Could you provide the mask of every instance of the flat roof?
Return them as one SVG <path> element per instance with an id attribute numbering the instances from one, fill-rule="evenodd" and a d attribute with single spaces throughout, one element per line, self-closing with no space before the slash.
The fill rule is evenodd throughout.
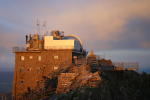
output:
<path id="1" fill-rule="evenodd" d="M 22 52 L 26 53 L 33 52 L 42 52 L 40 51 L 11 51 L 14 53 L 18 53 Z"/>

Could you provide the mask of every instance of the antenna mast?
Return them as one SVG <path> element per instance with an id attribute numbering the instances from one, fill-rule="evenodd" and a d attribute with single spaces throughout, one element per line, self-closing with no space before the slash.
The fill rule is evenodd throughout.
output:
<path id="1" fill-rule="evenodd" d="M 43 27 L 45 27 L 45 33 L 44 33 L 46 36 L 46 21 L 44 21 L 44 23 Z"/>
<path id="2" fill-rule="evenodd" d="M 39 31 L 39 27 L 38 18 L 37 20 L 37 36 Z"/>

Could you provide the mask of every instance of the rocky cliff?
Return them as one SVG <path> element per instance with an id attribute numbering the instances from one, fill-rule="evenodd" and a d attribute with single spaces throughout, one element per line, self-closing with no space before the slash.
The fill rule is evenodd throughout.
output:
<path id="1" fill-rule="evenodd" d="M 48 100 L 150 100 L 150 74 L 148 74 L 144 72 L 141 74 L 137 73 L 139 72 L 131 71 L 107 71 L 99 69 L 93 71 L 93 73 L 92 73 L 90 68 L 87 64 L 87 66 L 83 65 L 83 66 L 76 68 L 78 67 L 74 67 L 72 68 L 67 72 L 72 73 L 79 73 L 78 77 L 75 78 L 72 83 L 70 91 L 64 94 L 59 95 Z"/>

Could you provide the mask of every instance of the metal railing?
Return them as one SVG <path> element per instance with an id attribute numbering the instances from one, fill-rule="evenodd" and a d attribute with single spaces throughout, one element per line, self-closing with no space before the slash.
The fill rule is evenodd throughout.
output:
<path id="1" fill-rule="evenodd" d="M 99 62 L 100 66 L 103 67 L 113 67 L 115 69 L 123 69 L 134 70 L 138 70 L 139 68 L 139 62 Z"/>
<path id="2" fill-rule="evenodd" d="M 102 57 L 104 56 L 100 55 L 102 56 L 98 55 L 93 55 L 93 57 L 86 58 L 88 59 L 87 62 L 89 65 L 96 65 L 102 67 L 112 67 L 116 69 L 122 69 L 135 70 L 139 70 L 139 62 L 111 62 L 111 59 L 110 62 L 106 60 L 102 60 Z"/>
<path id="3" fill-rule="evenodd" d="M 28 49 L 25 47 L 13 47 L 15 46 L 11 47 L 12 49 L 12 51 L 26 51 Z"/>
<path id="4" fill-rule="evenodd" d="M 98 62 L 100 66 L 105 67 L 113 67 L 114 66 L 112 62 L 106 62 L 102 61 L 104 62 Z"/>
<path id="5" fill-rule="evenodd" d="M 76 66 L 80 65 L 78 66 L 85 64 L 86 63 L 87 65 L 87 58 L 83 58 L 85 57 L 82 55 L 78 55 L 77 58 L 74 58 L 74 62 L 73 62 Z"/>
<path id="6" fill-rule="evenodd" d="M 102 59 L 100 55 L 96 55 L 96 59 L 98 60 Z"/>
<path id="7" fill-rule="evenodd" d="M 93 58 L 92 56 L 87 58 L 92 59 L 99 60 L 104 59 L 103 55 L 93 55 Z"/>
<path id="8" fill-rule="evenodd" d="M 1 94 L 0 95 L 0 100 L 11 100 L 12 94 L 12 92 L 6 93 L 8 92 Z"/>
<path id="9" fill-rule="evenodd" d="M 96 55 L 98 56 L 102 59 L 105 59 L 105 55 Z"/>
<path id="10" fill-rule="evenodd" d="M 59 33 L 60 36 L 64 36 L 64 32 L 62 31 L 60 32 Z M 52 32 L 48 34 L 46 35 L 48 36 L 53 36 Z"/>
<path id="11" fill-rule="evenodd" d="M 137 69 L 138 71 L 139 67 L 139 62 L 112 62 L 113 66 L 115 66 L 115 68 L 119 68 L 128 69 Z"/>
<path id="12" fill-rule="evenodd" d="M 38 39 L 40 40 L 44 40 L 44 35 L 38 35 Z"/>

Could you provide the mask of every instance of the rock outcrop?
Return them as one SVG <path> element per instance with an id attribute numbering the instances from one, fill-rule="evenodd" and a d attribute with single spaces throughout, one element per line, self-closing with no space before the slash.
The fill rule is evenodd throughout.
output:
<path id="1" fill-rule="evenodd" d="M 58 94 L 58 92 L 61 93 L 65 93 L 71 90 L 72 89 L 76 89 L 78 87 L 86 86 L 95 87 L 99 85 L 97 84 L 101 81 L 101 77 L 99 75 L 100 72 L 96 72 L 94 73 L 90 72 L 91 68 L 90 70 L 90 66 L 89 66 L 85 64 L 78 67 L 79 66 L 76 66 L 72 67 L 69 71 L 70 72 L 62 73 L 61 74 L 58 78 L 58 82 L 57 89 L 56 89 Z"/>
<path id="2" fill-rule="evenodd" d="M 144 71 L 142 74 L 137 73 L 139 72 L 131 71 L 105 71 L 101 70 L 94 73 L 90 73 L 89 71 L 82 70 L 84 71 L 79 71 L 81 72 L 79 76 L 74 84 L 75 89 L 65 94 L 60 95 L 56 97 L 52 100 L 150 100 L 150 74 L 146 74 Z M 95 81 L 99 81 L 96 87 L 90 87 L 89 83 L 92 82 L 97 82 Z M 87 67 L 85 66 L 80 66 L 85 68 Z"/>

